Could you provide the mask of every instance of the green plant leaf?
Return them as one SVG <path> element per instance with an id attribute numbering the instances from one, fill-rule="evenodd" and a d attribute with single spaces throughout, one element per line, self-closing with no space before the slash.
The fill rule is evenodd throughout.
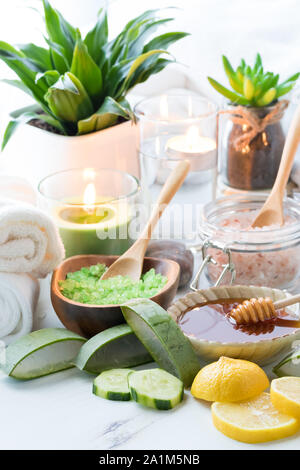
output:
<path id="1" fill-rule="evenodd" d="M 53 85 L 57 82 L 60 76 L 59 72 L 56 70 L 49 70 L 43 73 L 38 73 L 36 74 L 35 83 L 39 83 L 39 81 L 44 80 L 47 86 L 49 87 Z"/>
<path id="2" fill-rule="evenodd" d="M 262 61 L 261 57 L 259 53 L 257 53 L 256 57 L 255 66 L 254 64 L 253 72 L 256 73 L 259 68 L 262 67 Z"/>
<path id="3" fill-rule="evenodd" d="M 278 98 L 286 94 L 290 91 L 291 91 L 295 84 L 296 83 L 290 83 L 292 84 L 288 85 L 283 84 L 277 87 L 276 86 L 277 98 Z"/>
<path id="4" fill-rule="evenodd" d="M 293 75 L 280 84 L 280 85 L 284 85 L 289 83 L 292 82 L 296 82 L 300 76 L 300 73 L 297 73 Z"/>
<path id="5" fill-rule="evenodd" d="M 85 134 L 107 128 L 115 124 L 119 116 L 123 117 L 123 118 L 128 120 L 133 118 L 133 113 L 129 110 L 130 108 L 127 102 L 123 100 L 122 104 L 117 102 L 112 98 L 107 96 L 98 111 L 86 119 L 78 121 L 78 134 Z"/>
<path id="6" fill-rule="evenodd" d="M 5 79 L 1 79 L 1 83 L 2 82 L 15 87 L 26 93 L 32 97 L 33 96 L 31 91 L 21 80 Z"/>
<path id="7" fill-rule="evenodd" d="M 94 103 L 94 106 L 98 106 L 102 96 L 102 76 L 101 71 L 96 64 L 90 55 L 87 46 L 84 44 L 79 35 L 78 36 L 76 44 L 74 51 L 73 58 L 71 67 L 71 71 L 80 81 L 83 85 L 88 94 Z"/>
<path id="8" fill-rule="evenodd" d="M 132 39 L 128 36 L 128 32 L 125 39 L 128 44 L 128 57 L 133 57 L 152 49 L 167 48 L 167 46 L 159 45 L 159 43 L 155 44 L 155 38 L 153 38 L 153 45 L 146 50 L 144 50 L 145 42 L 161 25 L 174 20 L 174 18 L 165 18 L 156 20 L 153 18 L 149 18 L 137 24 L 131 32 L 135 32 L 134 33 L 136 37 Z M 182 33 L 186 35 L 188 33 Z M 167 42 L 167 39 L 164 40 Z"/>
<path id="9" fill-rule="evenodd" d="M 52 64 L 50 52 L 49 50 L 42 47 L 37 46 L 31 43 L 28 44 L 20 45 L 19 48 L 23 53 L 30 61 L 34 62 L 36 66 L 41 70 L 39 71 L 46 71 L 50 69 L 52 69 Z"/>
<path id="10" fill-rule="evenodd" d="M 183 38 L 190 35 L 188 34 L 190 33 L 180 32 L 170 32 L 158 36 L 154 38 L 144 46 L 143 51 L 143 53 L 153 50 L 158 49 L 167 49 L 170 45 Z"/>
<path id="11" fill-rule="evenodd" d="M 142 54 L 136 58 L 132 64 L 126 77 L 124 83 L 122 87 L 121 94 L 125 93 L 129 89 L 128 86 L 131 78 L 134 73 L 143 63 L 145 61 L 152 55 L 169 54 L 167 51 L 159 49 L 155 50 L 152 50 L 148 52 Z"/>
<path id="12" fill-rule="evenodd" d="M 93 59 L 96 63 L 96 64 L 100 65 L 101 58 L 103 57 L 103 51 L 102 47 L 106 44 L 108 36 L 108 27 L 106 9 L 101 9 L 99 13 L 97 22 L 93 29 L 88 32 L 84 40 L 84 42 L 87 47 L 89 53 Z"/>
<path id="13" fill-rule="evenodd" d="M 46 26 L 47 32 L 51 41 L 58 44 L 64 48 L 68 60 L 70 64 L 72 60 L 73 50 L 75 45 L 76 39 L 76 31 L 62 16 L 58 11 L 52 8 L 48 0 L 43 0 L 45 19 Z"/>
<path id="14" fill-rule="evenodd" d="M 68 72 L 60 77 L 56 83 L 50 87 L 45 97 L 45 98 L 48 103 L 51 110 L 57 118 L 63 121 L 76 123 L 78 121 L 87 117 L 93 113 L 93 105 L 87 93 L 79 79 L 70 72 Z"/>
<path id="15" fill-rule="evenodd" d="M 24 112 L 17 117 L 11 120 L 8 124 L 4 133 L 1 149 L 3 151 L 9 140 L 19 126 L 21 124 L 25 124 L 29 122 L 34 119 L 38 119 L 43 121 L 58 129 L 61 133 L 65 134 L 65 130 L 59 121 L 55 119 L 51 116 L 47 114 L 43 113 L 29 112 Z"/>
<path id="16" fill-rule="evenodd" d="M 210 83 L 216 90 L 217 91 L 230 100 L 230 102 L 237 104 L 243 105 L 247 105 L 249 101 L 245 98 L 229 90 L 212 78 L 208 76 L 208 79 Z"/>
<path id="17" fill-rule="evenodd" d="M 45 107 L 46 104 L 44 99 L 44 95 L 47 91 L 47 87 L 43 84 L 38 85 L 35 83 L 36 71 L 33 71 L 24 60 L 24 56 L 22 52 L 18 51 L 8 44 L 0 40 L 0 58 L 17 74 L 24 84 L 31 92 L 34 98 Z"/>
<path id="18" fill-rule="evenodd" d="M 47 43 L 50 47 L 50 52 L 51 60 L 55 69 L 61 74 L 63 74 L 69 70 L 70 66 L 70 64 L 66 55 L 66 52 L 64 48 L 60 45 L 46 38 L 45 39 Z"/>
<path id="19" fill-rule="evenodd" d="M 230 84 L 233 89 L 239 93 L 243 93 L 243 84 L 241 80 L 238 77 L 233 68 L 231 64 L 225 55 L 222 56 L 222 57 L 224 69 L 227 76 Z"/>

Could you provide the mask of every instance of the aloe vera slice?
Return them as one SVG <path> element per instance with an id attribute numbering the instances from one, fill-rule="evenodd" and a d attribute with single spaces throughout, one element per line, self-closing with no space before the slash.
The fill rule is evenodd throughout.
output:
<path id="1" fill-rule="evenodd" d="M 21 380 L 31 379 L 47 375 L 70 368 L 74 366 L 73 361 L 83 343 L 86 339 L 64 328 L 46 328 L 31 333 L 22 337 L 7 347 L 5 357 L 5 362 L 3 369 L 8 375 Z"/>
<path id="2" fill-rule="evenodd" d="M 75 365 L 80 369 L 91 373 L 98 374 L 105 370 L 116 368 L 122 368 L 135 366 L 149 362 L 153 360 L 143 345 L 138 339 L 128 325 L 122 324 L 110 328 L 99 333 L 86 342 L 81 348 L 75 360 Z"/>
<path id="3" fill-rule="evenodd" d="M 273 372 L 279 377 L 287 376 L 291 376 L 300 377 L 300 348 L 298 349 L 293 351 L 288 355 L 278 364 L 273 368 Z"/>
<path id="4" fill-rule="evenodd" d="M 178 378 L 183 382 L 185 386 L 190 386 L 195 376 L 200 368 L 199 362 L 190 342 L 184 335 L 176 323 L 164 309 L 154 302 L 149 299 L 134 299 L 121 307 L 125 319 L 139 339 L 144 345 L 159 366 Z"/>

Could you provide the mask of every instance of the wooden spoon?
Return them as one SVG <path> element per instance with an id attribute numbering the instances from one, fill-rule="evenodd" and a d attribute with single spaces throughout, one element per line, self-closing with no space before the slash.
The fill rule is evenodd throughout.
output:
<path id="1" fill-rule="evenodd" d="M 153 230 L 155 227 L 164 210 L 180 187 L 188 174 L 190 167 L 189 161 L 184 160 L 177 165 L 167 179 L 164 185 L 148 222 L 146 226 L 139 237 L 131 247 L 111 265 L 101 278 L 102 279 L 107 279 L 118 275 L 127 276 L 135 281 L 139 280 L 141 276 L 144 258 Z"/>
<path id="2" fill-rule="evenodd" d="M 256 218 L 252 224 L 252 228 L 268 226 L 275 224 L 282 226 L 284 224 L 283 201 L 285 189 L 291 170 L 297 148 L 300 141 L 300 105 L 298 105 L 286 138 L 280 165 L 276 179 L 271 192 Z"/>

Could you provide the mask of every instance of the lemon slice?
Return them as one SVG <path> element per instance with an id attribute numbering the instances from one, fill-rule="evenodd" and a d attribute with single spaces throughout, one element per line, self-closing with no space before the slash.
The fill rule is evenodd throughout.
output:
<path id="1" fill-rule="evenodd" d="M 226 403 L 216 402 L 212 404 L 212 414 L 213 422 L 216 428 L 228 437 L 246 443 L 257 443 L 275 440 L 287 437 L 297 432 L 300 427 L 299 421 L 292 417 L 281 413 L 274 407 L 270 399 L 270 394 L 266 393 L 262 393 L 254 399 L 238 403 Z"/>
<path id="2" fill-rule="evenodd" d="M 271 384 L 271 400 L 273 404 L 280 412 L 285 413 L 296 418 L 300 419 L 300 377 L 285 377 L 273 380 Z"/>

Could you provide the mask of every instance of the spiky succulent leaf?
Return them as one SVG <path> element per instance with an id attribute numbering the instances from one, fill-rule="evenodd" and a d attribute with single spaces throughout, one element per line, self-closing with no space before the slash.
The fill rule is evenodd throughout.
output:
<path id="1" fill-rule="evenodd" d="M 63 121 L 76 123 L 78 121 L 87 117 L 93 113 L 93 105 L 87 93 L 79 79 L 70 72 L 68 72 L 60 77 L 56 83 L 50 87 L 45 97 L 48 103 L 50 108 L 54 114 L 56 116 Z"/>
<path id="2" fill-rule="evenodd" d="M 223 64 L 225 72 L 229 81 L 230 85 L 234 91 L 232 91 L 222 85 L 212 78 L 208 77 L 209 82 L 218 92 L 230 100 L 232 103 L 251 106 L 267 106 L 274 102 L 280 97 L 289 92 L 294 86 L 300 75 L 300 73 L 295 74 L 291 77 L 278 85 L 279 79 L 279 74 L 275 74 L 271 72 L 264 72 L 262 64 L 261 54 L 257 54 L 254 66 L 247 65 L 243 58 L 240 64 L 235 71 L 226 56 L 222 56 Z"/>

